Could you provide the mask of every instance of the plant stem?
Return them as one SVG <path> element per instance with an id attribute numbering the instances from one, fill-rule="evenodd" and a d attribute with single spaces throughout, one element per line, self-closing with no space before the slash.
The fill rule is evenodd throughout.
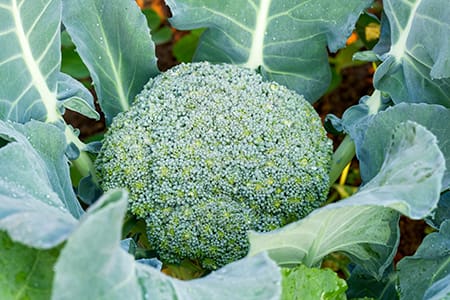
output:
<path id="1" fill-rule="evenodd" d="M 333 155 L 331 168 L 330 175 L 330 188 L 338 178 L 347 165 L 352 160 L 355 155 L 355 145 L 353 141 L 349 135 L 346 135 L 344 139 L 337 149 Z M 375 90 L 368 100 L 364 103 L 368 106 L 368 115 L 375 115 L 380 111 L 385 109 L 387 105 L 383 100 L 383 96 L 380 90 Z"/>
<path id="2" fill-rule="evenodd" d="M 353 158 L 355 154 L 355 145 L 353 141 L 349 135 L 346 135 L 344 139 L 337 149 L 333 155 L 331 168 L 330 175 L 330 186 L 338 179 L 340 175 L 347 165 Z"/>
<path id="3" fill-rule="evenodd" d="M 78 137 L 69 126 L 66 125 L 65 133 L 67 140 L 68 144 L 71 143 L 75 144 L 80 151 L 80 155 L 76 160 L 72 161 L 73 166 L 77 169 L 82 177 L 87 177 L 85 176 L 91 175 L 94 183 L 97 183 L 96 173 L 94 169 L 94 165 L 91 159 L 87 153 L 83 151 L 85 145 Z"/>
<path id="4" fill-rule="evenodd" d="M 351 163 L 350 161 L 345 167 L 344 170 L 343 170 L 339 180 L 339 185 L 345 185 L 347 178 Z"/>
<path id="5" fill-rule="evenodd" d="M 72 161 L 73 166 L 77 169 L 82 177 L 85 177 L 92 173 L 93 179 L 95 175 L 94 168 L 93 164 L 89 156 L 86 152 L 81 151 L 79 156 L 76 160 Z"/>

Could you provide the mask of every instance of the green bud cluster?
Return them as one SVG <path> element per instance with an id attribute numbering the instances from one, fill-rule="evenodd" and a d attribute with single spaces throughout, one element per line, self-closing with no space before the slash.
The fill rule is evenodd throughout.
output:
<path id="1" fill-rule="evenodd" d="M 312 107 L 302 96 L 274 82 L 266 82 L 254 71 L 228 64 L 215 65 L 203 62 L 179 65 L 150 80 L 128 111 L 120 114 L 113 121 L 96 162 L 103 189 L 125 188 L 130 191 L 130 211 L 147 222 L 149 239 L 163 260 L 174 263 L 186 258 L 200 261 L 205 268 L 214 269 L 245 256 L 249 246 L 246 234 L 247 230 L 266 231 L 275 229 L 303 217 L 325 202 L 328 189 L 328 176 L 332 148 L 319 117 Z"/>

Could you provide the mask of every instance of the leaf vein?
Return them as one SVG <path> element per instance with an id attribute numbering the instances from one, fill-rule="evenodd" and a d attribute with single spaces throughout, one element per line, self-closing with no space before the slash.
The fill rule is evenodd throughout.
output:
<path id="1" fill-rule="evenodd" d="M 11 56 L 0 62 L 0 66 L 4 65 L 12 61 L 17 60 L 21 58 L 21 55 L 20 54 L 16 54 L 16 55 Z"/>
<path id="2" fill-rule="evenodd" d="M 205 7 L 205 11 L 206 10 L 213 14 L 221 17 L 233 23 L 242 29 L 250 33 L 254 32 L 254 30 L 248 27 L 244 24 L 225 14 L 221 13 L 218 12 L 209 8 Z"/>
<path id="3" fill-rule="evenodd" d="M 44 6 L 38 16 L 37 15 L 34 21 L 29 28 L 25 34 L 28 39 L 34 29 L 41 19 L 43 15 L 48 9 L 49 8 L 52 1 L 47 1 L 46 5 Z"/>

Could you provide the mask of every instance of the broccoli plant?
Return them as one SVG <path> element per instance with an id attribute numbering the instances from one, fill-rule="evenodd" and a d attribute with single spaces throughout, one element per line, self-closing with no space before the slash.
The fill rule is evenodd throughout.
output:
<path id="1" fill-rule="evenodd" d="M 116 116 L 109 129 L 96 162 L 103 189 L 126 188 L 130 193 L 130 210 L 137 216 L 147 221 L 149 242 L 157 248 L 161 259 L 175 264 L 186 258 L 200 261 L 204 267 L 214 269 L 243 257 L 248 252 L 249 244 L 246 234 L 248 230 L 269 231 L 283 226 L 305 216 L 325 202 L 329 184 L 329 172 L 332 148 L 319 117 L 310 104 L 300 95 L 275 82 L 265 82 L 255 71 L 228 64 L 191 63 L 179 65 L 149 81 L 129 110 Z"/>
<path id="2" fill-rule="evenodd" d="M 180 30 L 195 30 L 200 36 L 191 62 L 160 73 L 148 21 L 134 0 L 0 0 L 0 237 L 0 299 L 316 299 L 318 295 L 325 298 L 424 299 L 447 299 L 449 294 L 449 249 L 450 129 L 449 6 L 445 0 L 384 0 L 381 20 L 374 16 L 358 32 L 376 32 L 380 25 L 380 39 L 367 44 L 367 51 L 355 54 L 355 59 L 371 61 L 376 68 L 373 78 L 374 93 L 361 96 L 360 103 L 347 109 L 341 119 L 329 114 L 325 126 L 331 133 L 347 135 L 333 153 L 321 122 L 311 105 L 326 92 L 332 78 L 327 54 L 343 48 L 360 17 L 372 4 L 371 0 L 260 1 L 166 0 L 171 13 L 170 24 Z M 436 231 L 427 236 L 415 254 L 393 263 L 400 239 L 399 215 L 426 222 Z M 359 162 L 362 184 L 354 195 L 334 203 L 326 199 L 329 188 L 355 154 Z M 79 139 L 78 130 L 64 120 L 67 108 L 94 119 L 100 118 L 94 99 L 105 117 L 106 133 L 102 144 Z M 82 60 L 86 68 L 73 77 L 84 77 L 88 72 L 96 94 L 62 70 L 71 70 L 61 63 L 61 36 L 64 40 L 63 56 Z M 343 257 L 343 278 L 320 267 L 328 255 Z M 77 55 L 67 56 L 67 51 L 76 48 Z"/>

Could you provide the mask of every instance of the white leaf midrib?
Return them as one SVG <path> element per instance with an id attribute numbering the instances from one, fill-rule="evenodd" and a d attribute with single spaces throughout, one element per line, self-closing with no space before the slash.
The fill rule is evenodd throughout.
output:
<path id="1" fill-rule="evenodd" d="M 255 28 L 254 32 L 251 46 L 248 59 L 244 66 L 250 68 L 255 69 L 262 65 L 263 65 L 263 58 L 264 40 L 265 38 L 271 0 L 261 0 L 259 10 L 257 11 Z"/>
<path id="2" fill-rule="evenodd" d="M 119 101 L 122 111 L 128 111 L 130 104 L 129 106 L 128 98 L 125 93 L 125 89 L 122 78 L 120 74 L 120 65 L 122 61 L 121 54 L 119 54 L 119 57 L 115 59 L 110 48 L 110 42 L 103 25 L 102 19 L 98 18 L 97 21 L 99 25 L 101 34 L 101 38 L 103 39 L 105 46 L 105 50 L 104 54 L 105 54 L 107 58 L 111 68 L 113 79 L 114 81 L 111 80 L 117 92 Z M 107 72 L 104 72 L 106 77 L 108 76 Z M 101 59 L 101 55 L 97 58 Z M 116 60 L 118 61 L 118 65 L 116 64 Z"/>
<path id="3" fill-rule="evenodd" d="M 29 72 L 33 84 L 39 94 L 44 105 L 47 111 L 47 122 L 54 122 L 60 119 L 62 117 L 57 113 L 56 100 L 56 91 L 51 91 L 32 53 L 31 46 L 27 38 L 22 22 L 19 5 L 18 6 L 17 0 L 12 0 L 11 11 L 15 25 L 15 32 L 17 36 L 25 65 Z"/>
<path id="4" fill-rule="evenodd" d="M 420 5 L 422 1 L 423 0 L 419 0 L 411 6 L 411 11 L 406 25 L 403 29 L 403 31 L 399 25 L 399 37 L 397 41 L 392 45 L 390 52 L 390 54 L 398 60 L 399 60 L 403 57 L 404 57 L 407 51 L 407 43 L 409 35 L 412 29 L 413 23 L 416 16 L 417 10 Z"/>

